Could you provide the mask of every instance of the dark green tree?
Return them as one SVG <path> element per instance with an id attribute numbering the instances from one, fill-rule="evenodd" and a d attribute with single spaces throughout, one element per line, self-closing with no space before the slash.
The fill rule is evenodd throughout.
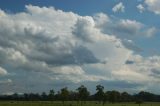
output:
<path id="1" fill-rule="evenodd" d="M 96 100 L 100 101 L 99 102 L 100 104 L 102 100 L 103 102 L 104 98 L 104 87 L 101 85 L 97 85 L 96 87 L 96 91 L 97 91 L 95 95 Z"/>
<path id="2" fill-rule="evenodd" d="M 120 93 L 117 91 L 113 91 L 115 90 L 111 91 L 107 91 L 108 98 L 109 102 L 113 103 L 121 101 L 120 100 Z"/>
<path id="3" fill-rule="evenodd" d="M 69 92 L 67 87 L 63 88 L 62 88 L 60 93 L 60 97 L 64 105 L 64 101 L 67 101 L 69 97 Z"/>
<path id="4" fill-rule="evenodd" d="M 81 85 L 78 89 L 77 87 L 78 95 L 78 100 L 82 101 L 81 102 L 81 105 L 83 100 L 85 102 L 89 96 L 90 93 L 89 92 L 85 86 L 83 85 Z"/>
<path id="5" fill-rule="evenodd" d="M 106 91 L 104 94 L 103 101 L 103 106 L 105 104 L 108 99 L 108 95 Z"/>
<path id="6" fill-rule="evenodd" d="M 53 101 L 54 99 L 54 92 L 55 94 L 54 90 L 50 90 L 49 93 L 48 97 L 50 101 Z"/>
<path id="7" fill-rule="evenodd" d="M 46 93 L 44 92 L 42 92 L 41 97 L 43 101 L 44 99 L 44 101 L 48 99 L 48 97 Z M 31 95 L 34 97 L 34 94 Z"/>
<path id="8" fill-rule="evenodd" d="M 124 93 L 121 93 L 121 97 L 119 98 L 121 98 L 121 102 L 127 102 L 131 101 L 131 95 L 126 92 L 122 92 Z"/>

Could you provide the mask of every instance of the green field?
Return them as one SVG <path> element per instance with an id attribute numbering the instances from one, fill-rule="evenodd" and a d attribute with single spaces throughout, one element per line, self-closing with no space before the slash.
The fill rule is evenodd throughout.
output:
<path id="1" fill-rule="evenodd" d="M 1 101 L 0 104 L 0 106 L 98 106 L 102 106 L 104 105 L 102 104 L 98 104 L 95 102 L 86 102 L 86 104 L 82 104 L 82 105 L 79 103 L 79 104 L 76 102 L 65 102 L 64 104 L 61 102 L 51 102 L 47 101 L 49 102 L 35 101 L 37 102 L 33 101 L 35 102 L 27 101 L 19 101 L 21 102 L 13 101 Z M 112 104 L 106 103 L 104 106 L 139 106 L 139 105 L 140 104 L 130 103 L 118 103 Z M 160 106 L 160 103 L 144 103 L 140 105 L 140 106 Z"/>

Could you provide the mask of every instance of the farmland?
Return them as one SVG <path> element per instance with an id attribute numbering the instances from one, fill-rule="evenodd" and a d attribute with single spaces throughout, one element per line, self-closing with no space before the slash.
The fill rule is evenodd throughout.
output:
<path id="1" fill-rule="evenodd" d="M 0 106 L 139 106 L 139 104 L 131 103 L 115 103 L 113 104 L 107 103 L 103 105 L 104 104 L 100 104 L 96 102 L 87 102 L 83 104 L 75 102 L 64 102 L 64 104 L 61 102 L 59 102 L 55 101 L 57 102 L 45 101 L 1 101 L 0 104 Z M 156 102 L 150 102 L 146 103 L 140 104 L 140 106 L 160 106 L 160 103 Z"/>

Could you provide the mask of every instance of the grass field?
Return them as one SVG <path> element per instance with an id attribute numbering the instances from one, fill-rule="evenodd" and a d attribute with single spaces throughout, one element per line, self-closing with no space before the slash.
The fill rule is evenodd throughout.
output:
<path id="1" fill-rule="evenodd" d="M 102 104 L 97 104 L 94 102 L 88 102 L 85 104 L 81 105 L 80 102 L 78 105 L 77 102 L 65 102 L 64 104 L 61 102 L 48 102 L 50 101 L 46 102 L 38 101 L 37 102 L 33 101 L 35 102 L 27 101 L 19 101 L 21 102 L 13 101 L 1 101 L 0 104 L 0 106 L 103 106 Z M 130 103 L 118 103 L 112 104 L 106 103 L 104 106 L 139 106 L 139 105 L 140 104 Z M 140 105 L 141 106 L 160 106 L 160 103 L 144 103 Z"/>

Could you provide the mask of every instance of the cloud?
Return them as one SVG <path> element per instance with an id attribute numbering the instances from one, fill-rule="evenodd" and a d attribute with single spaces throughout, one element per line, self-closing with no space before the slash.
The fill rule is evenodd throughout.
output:
<path id="1" fill-rule="evenodd" d="M 128 60 L 124 63 L 127 64 L 134 64 L 134 61 L 130 60 Z"/>
<path id="2" fill-rule="evenodd" d="M 100 29 L 102 33 L 107 34 L 113 35 L 120 39 L 122 44 L 127 48 L 131 50 L 137 51 L 140 52 L 142 51 L 140 47 L 136 44 L 134 43 L 135 41 L 135 39 L 143 38 L 147 38 L 154 37 L 159 30 L 156 27 L 148 26 L 140 22 L 135 20 L 125 19 L 117 19 L 117 18 L 112 16 L 110 17 L 107 15 L 103 13 L 98 13 L 100 14 L 94 14 L 96 15 L 92 18 L 95 20 L 95 26 L 99 29 Z M 101 22 L 98 21 L 101 20 Z"/>
<path id="3" fill-rule="evenodd" d="M 144 51 L 139 47 L 131 40 L 123 39 L 125 40 L 122 40 L 123 45 L 128 49 L 138 52 Z"/>
<path id="4" fill-rule="evenodd" d="M 84 46 L 82 51 L 82 46 L 78 45 L 76 45 L 77 39 L 73 39 L 74 35 L 72 35 L 72 28 L 76 22 L 76 18 L 75 22 L 71 21 L 67 21 L 67 23 L 63 21 L 64 20 L 61 16 L 65 15 L 67 16 L 65 20 L 70 18 L 72 14 L 74 19 L 77 16 L 72 13 L 65 13 L 61 11 L 56 13 L 54 13 L 55 10 L 51 8 L 52 9 L 46 8 L 42 8 L 30 6 L 26 6 L 28 10 L 26 10 L 30 13 L 20 13 L 12 16 L 6 17 L 2 17 L 1 24 L 5 26 L 1 29 L 1 36 L 2 38 L 5 33 L 5 38 L 1 39 L 1 45 L 4 47 L 1 47 L 2 53 L 0 54 L 4 55 L 7 54 L 4 58 L 6 57 L 6 59 L 16 61 L 20 60 L 20 64 L 29 61 L 39 61 L 44 62 L 51 65 L 59 65 L 72 64 L 76 64 L 76 61 L 80 61 L 86 63 L 83 59 L 76 56 L 79 56 L 75 53 L 81 53 L 84 51 L 83 55 L 89 56 L 91 52 L 90 52 Z M 58 16 L 55 16 L 61 14 L 59 19 L 54 19 L 54 21 L 48 22 L 41 22 L 46 18 L 39 18 L 37 17 L 47 11 L 50 12 L 51 10 L 52 15 L 49 14 L 45 17 L 47 18 L 51 17 L 54 18 Z M 95 57 L 91 54 L 93 58 L 95 64 Z M 86 59 L 88 62 L 92 59 Z M 89 36 L 92 34 L 88 34 L 85 36 Z M 80 48 L 79 52 L 77 52 L 78 48 Z M 14 21 L 16 17 L 17 19 L 18 20 Z M 62 24 L 66 23 L 66 25 Z M 66 39 L 70 39 L 69 41 Z"/>
<path id="5" fill-rule="evenodd" d="M 137 9 L 138 9 L 140 13 L 143 13 L 145 10 L 144 6 L 142 4 L 138 4 L 140 5 L 137 5 Z"/>
<path id="6" fill-rule="evenodd" d="M 94 64 L 98 63 L 103 64 L 103 59 L 100 59 L 86 46 L 87 44 L 92 45 L 92 43 L 99 42 L 104 39 L 108 40 L 111 44 L 113 38 L 108 35 L 104 36 L 100 31 L 100 30 L 95 27 L 95 23 L 92 17 L 88 16 L 84 17 L 78 15 L 71 12 L 64 12 L 60 10 L 56 10 L 52 7 L 48 8 L 46 7 L 42 7 L 27 5 L 25 10 L 27 11 L 14 14 L 9 14 L 2 11 L 4 15 L 0 17 L 0 27 L 1 25 L 0 32 L 0 58 L 1 56 L 0 65 L 3 67 L 7 65 L 7 70 L 8 68 L 9 73 L 13 73 L 13 80 L 16 76 L 20 77 L 23 71 L 29 73 L 35 72 L 40 73 L 40 72 L 44 73 L 48 75 L 47 73 L 51 73 L 52 77 L 58 76 L 58 79 L 74 82 L 79 82 L 84 80 L 94 81 L 98 81 L 105 78 L 99 76 L 91 75 L 87 75 L 83 69 L 79 68 L 73 68 L 80 66 L 78 65 Z M 1 73 L 4 74 L 7 72 L 1 68 Z M 68 71 L 67 69 L 61 69 L 64 67 L 68 67 Z M 80 75 L 79 79 L 75 77 Z M 26 80 L 30 80 L 26 76 Z M 44 17 L 44 13 L 46 14 Z M 73 73 L 75 73 L 74 77 Z"/>
<path id="7" fill-rule="evenodd" d="M 120 32 L 121 33 L 125 34 L 126 36 L 126 34 L 129 35 L 136 35 L 138 32 L 143 26 L 144 25 L 134 20 L 120 20 L 116 26 L 115 25 L 116 30 Z"/>
<path id="8" fill-rule="evenodd" d="M 155 84 L 159 83 L 159 75 L 160 61 L 159 61 L 160 56 L 158 56 L 142 57 L 141 55 L 137 55 L 130 53 L 129 52 L 128 56 L 126 55 L 125 59 L 119 60 L 114 60 L 114 62 L 109 59 L 108 58 L 107 64 L 103 65 L 104 64 L 97 64 L 93 66 L 94 68 L 94 70 L 101 70 L 103 75 L 105 75 L 111 80 L 106 80 L 112 82 L 110 81 L 118 82 L 116 81 L 120 81 L 124 82 L 120 84 L 124 84 L 126 82 L 132 84 L 130 85 L 134 85 L 135 84 L 139 86 L 132 88 L 135 90 L 151 90 L 153 93 L 152 89 L 156 90 L 153 92 L 159 92 L 152 86 Z M 123 55 L 124 57 L 124 54 Z M 113 60 L 113 57 L 112 58 Z"/>
<path id="9" fill-rule="evenodd" d="M 106 14 L 102 13 L 98 13 L 94 15 L 93 18 L 95 22 L 96 26 L 100 26 L 105 25 L 105 24 L 110 22 L 111 21 L 109 16 Z"/>
<path id="10" fill-rule="evenodd" d="M 75 25 L 73 32 L 74 35 L 77 35 L 75 36 L 83 41 L 88 42 L 92 42 L 97 41 L 99 36 L 97 36 L 94 34 L 96 33 L 94 32 L 99 33 L 97 29 L 94 28 L 95 25 L 93 24 L 95 24 L 93 19 L 91 18 L 93 17 L 82 17 L 84 18 L 80 18 L 78 19 L 76 24 Z"/>
<path id="11" fill-rule="evenodd" d="M 146 36 L 148 37 L 152 37 L 153 36 L 158 32 L 160 31 L 156 28 L 154 27 L 149 28 L 146 32 Z"/>
<path id="12" fill-rule="evenodd" d="M 7 73 L 7 72 L 4 68 L 0 67 L 0 75 L 6 75 Z"/>
<path id="13" fill-rule="evenodd" d="M 144 2 L 147 6 L 148 10 L 150 10 L 152 12 L 156 14 L 160 14 L 160 9 L 159 4 L 160 6 L 160 1 L 158 0 L 145 0 Z"/>
<path id="14" fill-rule="evenodd" d="M 101 31 L 106 34 L 109 34 L 117 36 L 119 38 L 133 39 L 133 38 L 142 36 L 145 37 L 150 37 L 147 35 L 154 36 L 155 33 L 153 32 L 156 32 L 157 28 L 153 27 L 150 27 L 142 23 L 135 20 L 125 19 L 117 19 L 114 17 L 110 17 L 106 15 L 106 17 L 108 18 L 103 18 L 103 22 L 101 22 L 102 24 L 99 23 L 99 20 L 101 20 L 101 17 L 97 15 L 100 15 L 96 14 L 94 18 L 96 26 L 95 24 L 95 26 L 99 28 L 100 28 Z M 106 14 L 101 13 L 100 14 L 101 15 L 105 15 Z"/>
<path id="15" fill-rule="evenodd" d="M 121 1 L 120 3 L 116 4 L 112 9 L 113 12 L 124 12 L 125 11 L 125 7 Z"/>
<path id="16" fill-rule="evenodd" d="M 12 83 L 12 80 L 11 79 L 7 79 L 7 80 L 0 81 L 0 84 L 5 84 Z"/>
<path id="17" fill-rule="evenodd" d="M 150 82 L 155 83 L 155 82 L 159 82 L 159 78 L 155 77 L 154 76 L 160 71 L 156 69 L 159 69 L 160 65 L 160 58 L 159 56 L 155 56 L 147 57 L 146 58 L 138 55 L 137 56 L 131 57 L 128 59 L 134 63 L 135 64 L 129 64 L 126 66 L 124 66 L 128 68 L 127 69 L 129 68 L 129 70 L 135 70 L 134 72 L 142 76 L 140 77 L 144 79 L 143 80 L 146 82 L 144 83 L 150 84 Z M 134 76 L 136 77 L 137 76 L 138 78 L 138 75 Z"/>
<path id="18" fill-rule="evenodd" d="M 1 81 L 6 81 L 7 78 L 12 80 L 8 80 L 9 84 L 0 84 L 3 85 L 0 89 L 1 92 L 13 92 L 17 91 L 21 92 L 42 91 L 51 89 L 55 85 L 63 85 L 87 83 L 97 83 L 105 81 L 112 83 L 120 82 L 125 84 L 134 85 L 143 85 L 142 83 L 146 83 L 151 79 L 156 84 L 159 79 L 157 78 L 151 77 L 150 73 L 151 74 L 149 65 L 153 65 L 152 68 L 158 69 L 159 60 L 157 63 L 153 64 L 156 59 L 145 58 L 145 57 L 135 55 L 134 53 L 140 49 L 134 42 L 131 38 L 139 35 L 141 30 L 146 28 L 145 33 L 148 28 L 144 27 L 145 25 L 141 23 L 134 20 L 124 19 L 112 19 L 107 15 L 103 13 L 97 14 L 93 16 L 81 16 L 72 12 L 65 12 L 61 10 L 57 10 L 52 7 L 42 7 L 27 5 L 26 7 L 26 11 L 17 13 L 10 14 L 3 11 L 0 12 L 4 14 L 0 16 L 0 75 L 6 75 L 1 78 Z M 126 64 L 126 60 L 130 60 L 134 61 L 134 64 Z M 153 29 L 148 32 L 151 36 L 153 33 Z"/>

